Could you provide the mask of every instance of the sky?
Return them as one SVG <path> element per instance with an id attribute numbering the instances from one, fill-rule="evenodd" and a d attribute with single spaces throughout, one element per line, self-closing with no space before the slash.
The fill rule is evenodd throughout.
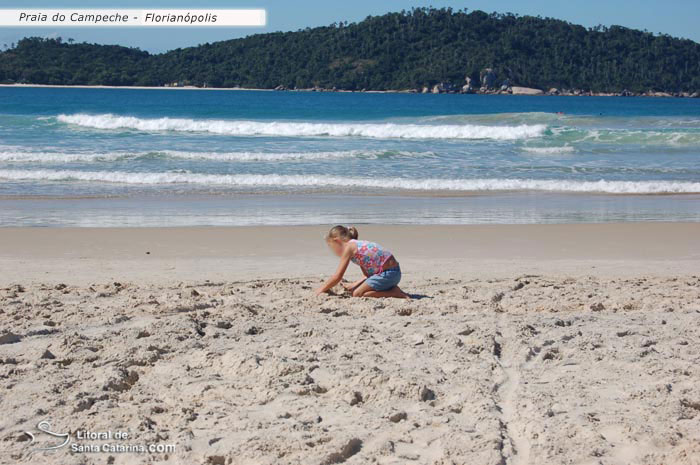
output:
<path id="1" fill-rule="evenodd" d="M 57 27 L 0 27 L 0 47 L 14 42 L 23 37 L 31 36 L 71 38 L 79 42 L 126 45 L 157 53 L 177 48 L 240 37 L 255 33 L 286 31 L 325 25 L 342 21 L 357 22 L 370 15 L 380 15 L 386 12 L 425 6 L 513 13 L 558 18 L 589 27 L 597 25 L 618 25 L 700 41 L 700 29 L 697 25 L 700 14 L 700 0 L 559 0 L 439 1 L 357 0 L 348 1 L 318 0 L 141 0 L 1 0 L 0 8 L 30 9 L 53 8 L 171 8 L 175 9 L 198 8 L 266 8 L 268 23 L 264 28 L 119 28 L 99 27 L 79 28 Z"/>

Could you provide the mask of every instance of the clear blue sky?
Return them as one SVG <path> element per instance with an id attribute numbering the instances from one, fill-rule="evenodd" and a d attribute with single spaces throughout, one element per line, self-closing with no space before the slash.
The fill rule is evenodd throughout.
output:
<path id="1" fill-rule="evenodd" d="M 81 41 L 132 46 L 155 52 L 233 38 L 261 32 L 284 31 L 330 24 L 337 21 L 359 21 L 369 15 L 378 15 L 386 12 L 423 6 L 462 8 L 552 17 L 587 26 L 616 24 L 657 33 L 662 32 L 700 42 L 700 28 L 697 23 L 700 16 L 700 0 L 551 0 L 443 1 L 354 0 L 350 1 L 318 0 L 189 0 L 105 0 L 99 1 L 61 0 L 2 0 L 1 8 L 96 8 L 119 7 L 140 9 L 145 8 L 266 8 L 268 15 L 268 25 L 264 28 L 198 28 L 194 29 L 170 28 L 49 28 L 0 28 L 0 46 L 14 42 L 25 36 L 62 37 Z"/>

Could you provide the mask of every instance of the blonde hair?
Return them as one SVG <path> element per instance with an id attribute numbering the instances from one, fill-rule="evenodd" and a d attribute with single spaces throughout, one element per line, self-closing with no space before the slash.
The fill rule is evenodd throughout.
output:
<path id="1" fill-rule="evenodd" d="M 349 228 L 341 225 L 337 225 L 330 229 L 326 236 L 326 240 L 337 239 L 341 239 L 347 241 L 353 239 L 358 239 L 359 235 L 357 228 L 353 226 L 349 227 Z"/>

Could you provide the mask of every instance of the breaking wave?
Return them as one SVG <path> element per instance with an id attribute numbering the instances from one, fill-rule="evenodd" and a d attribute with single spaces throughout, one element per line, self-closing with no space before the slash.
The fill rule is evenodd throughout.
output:
<path id="1" fill-rule="evenodd" d="M 231 175 L 162 172 L 156 173 L 57 170 L 0 170 L 0 178 L 7 180 L 68 181 L 82 181 L 148 185 L 171 184 L 191 184 L 209 186 L 222 186 L 256 188 L 359 188 L 428 191 L 538 191 L 584 193 L 639 194 L 700 193 L 700 182 L 662 181 L 585 181 L 518 179 L 440 179 L 436 178 L 420 179 L 392 178 L 386 179 L 308 175 L 280 175 L 276 174 L 256 175 L 251 174 Z"/>
<path id="2" fill-rule="evenodd" d="M 309 122 L 220 120 L 177 118 L 142 118 L 109 114 L 78 114 L 60 114 L 55 118 L 60 123 L 101 130 L 130 130 L 152 132 L 195 132 L 235 136 L 298 137 L 360 137 L 376 139 L 507 140 L 522 140 L 541 138 L 564 145 L 579 144 L 604 144 L 623 145 L 630 144 L 678 147 L 700 145 L 700 128 L 678 124 L 670 126 L 628 127 L 604 127 L 596 126 L 607 122 L 602 119 L 595 119 L 595 126 L 584 117 L 561 117 L 545 114 L 546 118 L 539 113 L 507 115 L 477 115 L 423 118 L 409 122 Z"/>
<path id="3" fill-rule="evenodd" d="M 372 123 L 347 123 L 281 122 L 187 119 L 177 118 L 161 118 L 149 119 L 109 114 L 92 115 L 88 114 L 57 115 L 58 122 L 90 128 L 109 130 L 122 129 L 149 131 L 200 132 L 237 136 L 307 137 L 325 136 L 336 137 L 361 137 L 381 139 L 468 139 L 513 140 L 540 137 L 545 133 L 547 126 L 543 124 L 528 125 L 524 124 L 509 126 L 467 125 L 453 124 L 446 125 L 434 124 L 403 124 L 382 122 Z"/>
<path id="4" fill-rule="evenodd" d="M 522 147 L 522 150 L 526 152 L 543 155 L 568 154 L 575 152 L 575 148 L 571 146 L 561 146 L 559 147 Z"/>

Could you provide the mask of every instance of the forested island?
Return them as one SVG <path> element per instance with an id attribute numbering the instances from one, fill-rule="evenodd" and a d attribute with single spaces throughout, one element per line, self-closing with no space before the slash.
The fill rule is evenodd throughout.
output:
<path id="1" fill-rule="evenodd" d="M 700 44 L 689 40 L 616 26 L 587 28 L 556 19 L 447 9 L 421 8 L 368 18 L 358 23 L 342 23 L 290 32 L 267 33 L 153 54 L 134 48 L 83 43 L 60 39 L 26 38 L 0 52 L 0 83 L 18 84 L 136 86 L 187 86 L 225 88 L 252 88 L 286 90 L 319 90 L 493 93 L 538 93 L 588 95 L 614 94 L 619 95 L 697 96 L 700 89 Z"/>

